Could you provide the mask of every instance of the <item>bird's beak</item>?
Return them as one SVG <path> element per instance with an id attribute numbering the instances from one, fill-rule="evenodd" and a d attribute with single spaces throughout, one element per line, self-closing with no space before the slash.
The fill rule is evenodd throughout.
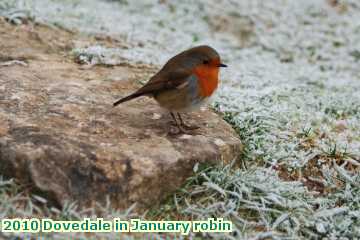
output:
<path id="1" fill-rule="evenodd" d="M 226 67 L 228 66 L 222 63 L 221 64 L 220 62 L 219 67 Z"/>

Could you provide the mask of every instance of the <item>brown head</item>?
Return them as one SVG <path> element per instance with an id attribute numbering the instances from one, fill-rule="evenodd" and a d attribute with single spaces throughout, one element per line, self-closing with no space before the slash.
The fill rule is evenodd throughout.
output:
<path id="1" fill-rule="evenodd" d="M 202 45 L 187 50 L 175 56 L 169 60 L 161 70 L 160 72 L 165 72 L 172 71 L 175 69 L 183 69 L 194 74 L 198 77 L 200 86 L 200 94 L 205 97 L 209 97 L 214 92 L 218 85 L 219 67 L 228 67 L 222 63 L 219 55 L 216 50 L 206 45 Z"/>
<path id="2" fill-rule="evenodd" d="M 222 67 L 226 67 L 226 65 L 222 64 L 220 57 L 216 50 L 206 45 L 201 45 L 184 51 L 170 59 L 163 68 L 163 70 L 170 70 L 175 68 L 179 68 L 192 69 L 200 66 L 216 68 Z"/>
<path id="3" fill-rule="evenodd" d="M 200 88 L 199 86 L 201 96 L 206 97 L 211 96 L 216 89 L 218 85 L 219 67 L 226 67 L 226 65 L 222 63 L 219 55 L 216 50 L 206 45 L 196 47 L 192 48 L 181 53 L 169 60 L 162 70 L 163 71 L 171 71 L 172 69 L 181 68 L 185 69 L 193 74 L 194 74 L 198 77 Z"/>

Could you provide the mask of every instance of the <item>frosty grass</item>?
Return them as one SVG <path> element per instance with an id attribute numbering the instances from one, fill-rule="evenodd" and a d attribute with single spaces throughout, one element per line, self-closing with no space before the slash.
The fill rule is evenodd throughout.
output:
<path id="1" fill-rule="evenodd" d="M 236 130 L 245 146 L 240 160 L 234 160 L 232 165 L 214 167 L 196 166 L 194 176 L 159 210 L 148 211 L 142 218 L 174 219 L 205 219 L 209 217 L 222 217 L 233 221 L 234 232 L 230 235 L 211 233 L 202 235 L 219 239 L 360 239 L 360 64 L 360 2 L 356 0 L 339 1 L 325 0 L 306 0 L 300 1 L 282 0 L 264 1 L 260 0 L 250 1 L 241 0 L 193 1 L 69 0 L 39 0 L 27 1 L 5 0 L 0 3 L 0 13 L 15 24 L 20 24 L 27 18 L 49 24 L 54 24 L 92 34 L 104 34 L 124 40 L 129 48 L 111 49 L 98 45 L 87 48 L 76 48 L 72 52 L 87 64 L 117 64 L 123 61 L 138 63 L 161 65 L 171 56 L 183 49 L 202 44 L 209 44 L 219 51 L 224 61 L 229 67 L 221 72 L 222 83 L 213 104 L 214 110 L 219 112 Z M 65 219 L 79 219 L 85 216 L 97 216 L 91 208 L 78 213 L 75 203 L 70 203 L 61 210 L 47 206 L 47 200 L 39 196 L 29 194 L 11 180 L 2 179 L 0 183 L 0 218 L 12 216 L 29 217 L 36 215 Z M 132 218 L 131 208 L 125 213 L 116 211 L 108 206 L 101 206 L 101 217 L 110 218 L 117 217 Z M 157 234 L 151 236 L 159 239 L 165 237 Z M 83 239 L 87 236 L 76 234 Z M 61 238 L 61 234 L 51 235 Z M 115 233 L 107 237 L 117 237 Z"/>

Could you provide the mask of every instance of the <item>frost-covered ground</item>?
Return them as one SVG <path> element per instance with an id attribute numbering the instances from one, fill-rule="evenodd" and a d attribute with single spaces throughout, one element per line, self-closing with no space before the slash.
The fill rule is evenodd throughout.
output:
<path id="1" fill-rule="evenodd" d="M 270 1 L 256 0 L 179 1 L 81 0 L 41 0 L 25 1 L 5 0 L 0 6 L 0 13 L 16 21 L 24 15 L 31 16 L 37 21 L 55 24 L 92 34 L 105 34 L 122 40 L 127 48 L 109 49 L 97 45 L 86 49 L 74 49 L 75 53 L 98 55 L 100 60 L 110 64 L 122 61 L 160 65 L 173 55 L 186 48 L 204 43 L 212 46 L 219 51 L 225 63 L 230 66 L 221 73 L 222 82 L 214 103 L 214 108 L 224 114 L 224 118 L 234 125 L 245 145 L 244 158 L 247 169 L 227 166 L 202 170 L 175 196 L 173 201 L 163 207 L 185 217 L 191 216 L 201 219 L 211 216 L 230 218 L 234 223 L 236 233 L 228 238 L 279 238 L 283 239 L 316 238 L 349 239 L 360 238 L 360 16 L 360 0 L 341 1 L 331 0 L 274 0 Z M 28 9 L 24 12 L 14 12 L 15 9 Z"/>

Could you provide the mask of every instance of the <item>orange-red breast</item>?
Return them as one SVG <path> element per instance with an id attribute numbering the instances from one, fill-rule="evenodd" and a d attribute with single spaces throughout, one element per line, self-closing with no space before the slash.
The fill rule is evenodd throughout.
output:
<path id="1" fill-rule="evenodd" d="M 219 55 L 215 49 L 205 45 L 192 48 L 182 52 L 169 60 L 158 73 L 157 73 L 142 87 L 134 93 L 115 102 L 112 106 L 115 106 L 126 101 L 142 96 L 149 96 L 154 98 L 163 108 L 168 109 L 180 132 L 186 132 L 186 130 L 197 128 L 198 127 L 189 126 L 184 123 L 179 113 L 188 111 L 201 106 L 214 92 L 217 88 L 219 80 L 218 81 L 219 67 L 227 67 L 222 63 Z M 174 112 L 177 113 L 180 123 L 177 120 Z"/>

